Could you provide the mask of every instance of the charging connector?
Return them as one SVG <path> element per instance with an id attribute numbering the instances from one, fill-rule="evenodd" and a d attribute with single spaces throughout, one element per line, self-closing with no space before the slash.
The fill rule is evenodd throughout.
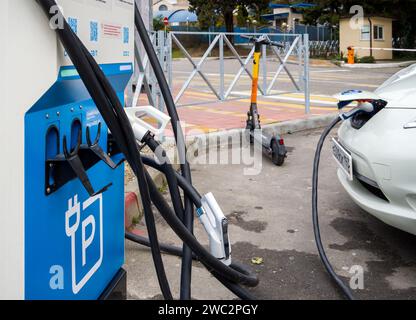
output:
<path id="1" fill-rule="evenodd" d="M 166 127 L 172 118 L 162 112 L 151 106 L 146 106 L 144 107 L 131 107 L 125 109 L 129 120 L 132 126 L 135 136 L 138 141 L 143 142 L 144 137 L 150 132 L 158 139 L 162 137 L 165 132 Z M 147 116 L 154 118 L 160 125 L 158 128 L 154 127 L 140 118 Z"/>
<path id="2" fill-rule="evenodd" d="M 371 113 L 375 111 L 375 110 L 374 106 L 372 102 L 358 102 L 358 106 L 347 112 L 341 114 L 340 117 L 344 121 L 352 117 L 358 113 Z"/>
<path id="3" fill-rule="evenodd" d="M 197 210 L 197 214 L 209 237 L 210 253 L 229 267 L 232 261 L 231 256 L 231 245 L 229 240 L 228 225 L 228 220 L 225 216 L 212 193 L 208 193 L 207 195 L 203 196 L 201 200 L 203 206 Z"/>

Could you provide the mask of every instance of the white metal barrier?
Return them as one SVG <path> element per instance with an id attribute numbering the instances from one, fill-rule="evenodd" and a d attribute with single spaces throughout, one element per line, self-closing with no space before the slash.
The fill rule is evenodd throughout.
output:
<path id="1" fill-rule="evenodd" d="M 175 44 L 186 58 L 192 64 L 193 69 L 188 78 L 179 91 L 175 98 L 175 102 L 179 105 L 181 99 L 197 74 L 201 76 L 207 86 L 217 99 L 216 101 L 223 101 L 238 98 L 232 93 L 243 74 L 247 74 L 252 80 L 252 74 L 248 66 L 251 62 L 254 54 L 254 47 L 250 52 L 246 58 L 242 58 L 229 38 L 243 35 L 256 36 L 265 36 L 271 38 L 279 37 L 284 39 L 285 48 L 283 50 L 272 46 L 273 57 L 278 59 L 278 64 L 271 81 L 268 80 L 267 48 L 263 47 L 261 68 L 263 76 L 259 84 L 259 90 L 262 96 L 266 96 L 274 94 L 273 89 L 283 71 L 287 74 L 294 88 L 294 92 L 303 92 L 305 95 L 305 112 L 310 113 L 309 60 L 309 37 L 307 34 L 303 35 L 291 34 L 266 34 L 258 33 L 254 34 L 236 33 L 180 32 L 171 32 L 167 34 L 169 46 L 167 50 L 172 56 L 173 44 Z M 206 35 L 213 37 L 213 40 L 198 62 L 190 55 L 188 51 L 178 38 L 179 35 L 197 36 Z M 217 45 L 219 49 L 219 74 L 220 84 L 218 89 L 211 83 L 207 75 L 203 72 L 202 67 Z M 235 75 L 231 83 L 227 88 L 225 85 L 225 70 L 224 65 L 225 61 L 224 50 L 226 46 L 238 62 L 240 66 Z M 298 80 L 288 68 L 288 63 L 291 56 L 295 56 L 299 70 L 299 77 Z M 171 65 L 168 69 L 170 74 L 169 78 L 173 79 Z"/>
<path id="2" fill-rule="evenodd" d="M 180 101 L 196 76 L 199 74 L 216 99 L 215 101 L 201 102 L 196 104 L 202 104 L 243 98 L 233 91 L 244 74 L 253 78 L 249 65 L 254 55 L 254 47 L 245 58 L 241 57 L 230 38 L 243 35 L 258 36 L 264 35 L 269 38 L 282 37 L 285 48 L 281 49 L 272 46 L 272 57 L 277 59 L 276 70 L 273 70 L 273 77 L 269 81 L 269 72 L 267 63 L 267 48 L 263 46 L 261 69 L 262 77 L 259 84 L 260 94 L 264 96 L 277 95 L 273 90 L 276 86 L 281 75 L 285 72 L 293 85 L 294 92 L 304 92 L 305 100 L 305 113 L 310 113 L 309 54 L 309 35 L 287 34 L 266 34 L 258 33 L 254 34 L 232 33 L 186 32 L 169 32 L 159 31 L 152 34 L 152 39 L 161 64 L 165 71 L 172 91 L 174 87 L 173 65 L 174 61 L 172 57 L 174 43 L 192 66 L 192 70 L 184 83 L 174 98 L 177 106 L 181 106 Z M 158 86 L 150 69 L 147 56 L 141 56 L 136 51 L 137 66 L 139 73 L 136 83 L 136 89 L 133 99 L 133 106 L 137 105 L 143 87 L 151 104 L 163 111 L 164 105 Z M 209 36 L 212 40 L 206 51 L 198 61 L 189 54 L 188 50 L 180 40 L 179 35 Z M 218 63 L 219 67 L 219 88 L 214 86 L 202 68 L 213 50 L 217 45 L 219 49 Z M 225 59 L 224 50 L 227 47 L 238 62 L 239 67 L 229 85 L 225 86 Z M 288 66 L 290 57 L 295 57 L 299 77 L 295 76 Z M 136 36 L 137 47 L 140 42 Z"/>

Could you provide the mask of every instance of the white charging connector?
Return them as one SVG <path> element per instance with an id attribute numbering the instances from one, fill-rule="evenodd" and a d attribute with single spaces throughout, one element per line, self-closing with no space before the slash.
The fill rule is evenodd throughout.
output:
<path id="1" fill-rule="evenodd" d="M 231 244 L 229 240 L 228 221 L 217 202 L 212 193 L 208 193 L 207 195 L 203 196 L 201 200 L 203 206 L 197 210 L 197 214 L 209 237 L 210 253 L 226 265 L 230 265 L 232 261 L 231 256 Z"/>
<path id="2" fill-rule="evenodd" d="M 167 115 L 155 108 L 151 106 L 144 106 L 142 107 L 132 107 L 124 109 L 126 112 L 133 129 L 135 136 L 138 141 L 142 142 L 144 137 L 150 132 L 154 134 L 155 138 L 160 139 L 164 133 L 167 126 L 171 118 Z M 156 128 L 151 125 L 140 118 L 138 115 L 143 116 L 149 116 L 157 120 L 161 127 Z"/>
<path id="3" fill-rule="evenodd" d="M 340 116 L 342 120 L 346 120 L 352 117 L 357 113 L 359 112 L 370 113 L 374 112 L 375 109 L 373 104 L 370 102 L 359 102 L 357 107 L 356 107 L 351 110 L 340 115 Z"/>
<path id="4" fill-rule="evenodd" d="M 340 118 L 344 121 L 352 117 L 356 114 L 360 112 L 365 113 L 371 113 L 375 111 L 375 106 L 374 108 L 373 102 L 377 100 L 381 100 L 381 98 L 376 94 L 372 92 L 359 90 L 349 90 L 333 96 L 338 100 L 338 109 L 340 110 L 350 105 L 354 102 L 357 102 L 357 106 L 351 110 L 347 112 L 340 114 Z"/>

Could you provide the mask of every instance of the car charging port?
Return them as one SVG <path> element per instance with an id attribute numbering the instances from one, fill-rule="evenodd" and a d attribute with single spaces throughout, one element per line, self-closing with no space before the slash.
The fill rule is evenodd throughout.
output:
<path id="1" fill-rule="evenodd" d="M 379 112 L 386 107 L 387 103 L 386 101 L 382 100 L 375 100 L 371 102 L 373 104 L 374 108 L 374 112 L 372 113 L 358 113 L 354 115 L 351 119 L 351 125 L 354 129 L 358 130 L 360 129 L 371 119 Z"/>

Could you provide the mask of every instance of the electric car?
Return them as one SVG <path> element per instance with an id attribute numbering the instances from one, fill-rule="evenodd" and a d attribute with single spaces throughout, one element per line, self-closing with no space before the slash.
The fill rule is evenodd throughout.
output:
<path id="1" fill-rule="evenodd" d="M 358 114 L 343 122 L 338 131 L 338 138 L 333 138 L 333 149 L 334 155 L 339 165 L 338 177 L 342 185 L 354 202 L 363 209 L 389 225 L 416 235 L 416 64 L 399 72 L 390 78 L 373 93 L 367 93 L 355 90 L 346 92 L 338 96 L 339 100 L 349 94 L 361 95 L 361 101 L 371 101 L 375 106 L 375 110 L 372 114 L 364 113 Z"/>

